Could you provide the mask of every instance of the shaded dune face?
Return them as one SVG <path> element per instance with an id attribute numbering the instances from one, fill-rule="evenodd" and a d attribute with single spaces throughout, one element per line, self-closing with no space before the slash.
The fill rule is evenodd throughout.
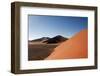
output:
<path id="1" fill-rule="evenodd" d="M 83 30 L 82 31 L 78 33 L 74 36 L 68 40 L 65 41 L 57 47 L 55 48 L 53 53 L 46 58 L 46 59 L 50 60 L 55 59 L 70 59 L 83 58 L 87 58 L 88 56 L 88 33 L 87 29 Z"/>

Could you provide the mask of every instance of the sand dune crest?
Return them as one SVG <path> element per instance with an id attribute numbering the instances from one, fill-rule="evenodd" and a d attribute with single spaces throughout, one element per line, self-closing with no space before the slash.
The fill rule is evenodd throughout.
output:
<path id="1" fill-rule="evenodd" d="M 83 30 L 78 33 L 70 39 L 66 41 L 65 41 L 57 47 L 55 48 L 53 53 L 46 58 L 47 59 L 51 59 L 49 60 L 56 59 L 66 59 L 81 58 L 87 58 L 88 56 L 88 32 L 86 28 L 85 30 Z"/>

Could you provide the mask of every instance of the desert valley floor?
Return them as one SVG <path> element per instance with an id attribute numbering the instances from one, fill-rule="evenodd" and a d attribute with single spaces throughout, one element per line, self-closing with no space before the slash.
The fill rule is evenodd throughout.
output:
<path id="1" fill-rule="evenodd" d="M 30 56 L 28 57 L 30 61 L 31 60 L 42 60 L 49 56 L 53 51 L 54 48 L 58 46 L 58 44 L 52 44 L 38 43 L 32 43 L 34 44 L 29 44 L 29 50 L 28 48 L 29 52 L 28 55 Z"/>

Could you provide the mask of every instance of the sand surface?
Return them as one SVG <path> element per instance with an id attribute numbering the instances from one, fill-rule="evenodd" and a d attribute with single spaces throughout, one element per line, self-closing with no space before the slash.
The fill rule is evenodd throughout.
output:
<path id="1" fill-rule="evenodd" d="M 69 40 L 65 41 L 55 48 L 54 51 L 45 59 L 52 59 L 50 60 L 55 59 L 68 59 L 83 58 L 87 58 L 88 56 L 88 40 L 87 42 L 88 38 L 88 32 L 86 28 L 85 30 L 83 30 L 78 33 L 71 38 Z"/>
<path id="2" fill-rule="evenodd" d="M 43 60 L 47 57 L 52 53 L 54 48 L 59 45 L 57 44 L 46 44 L 38 42 L 33 42 L 35 43 L 29 43 L 28 48 L 28 60 Z"/>

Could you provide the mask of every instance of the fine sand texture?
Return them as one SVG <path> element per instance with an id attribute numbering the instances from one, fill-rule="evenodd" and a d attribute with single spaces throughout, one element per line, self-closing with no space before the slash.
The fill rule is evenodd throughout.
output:
<path id="1" fill-rule="evenodd" d="M 70 59 L 83 58 L 87 58 L 88 56 L 88 32 L 86 28 L 85 30 L 83 30 L 78 33 L 71 38 L 69 40 L 65 41 L 55 48 L 53 52 L 46 58 L 47 60 L 60 59 Z"/>

